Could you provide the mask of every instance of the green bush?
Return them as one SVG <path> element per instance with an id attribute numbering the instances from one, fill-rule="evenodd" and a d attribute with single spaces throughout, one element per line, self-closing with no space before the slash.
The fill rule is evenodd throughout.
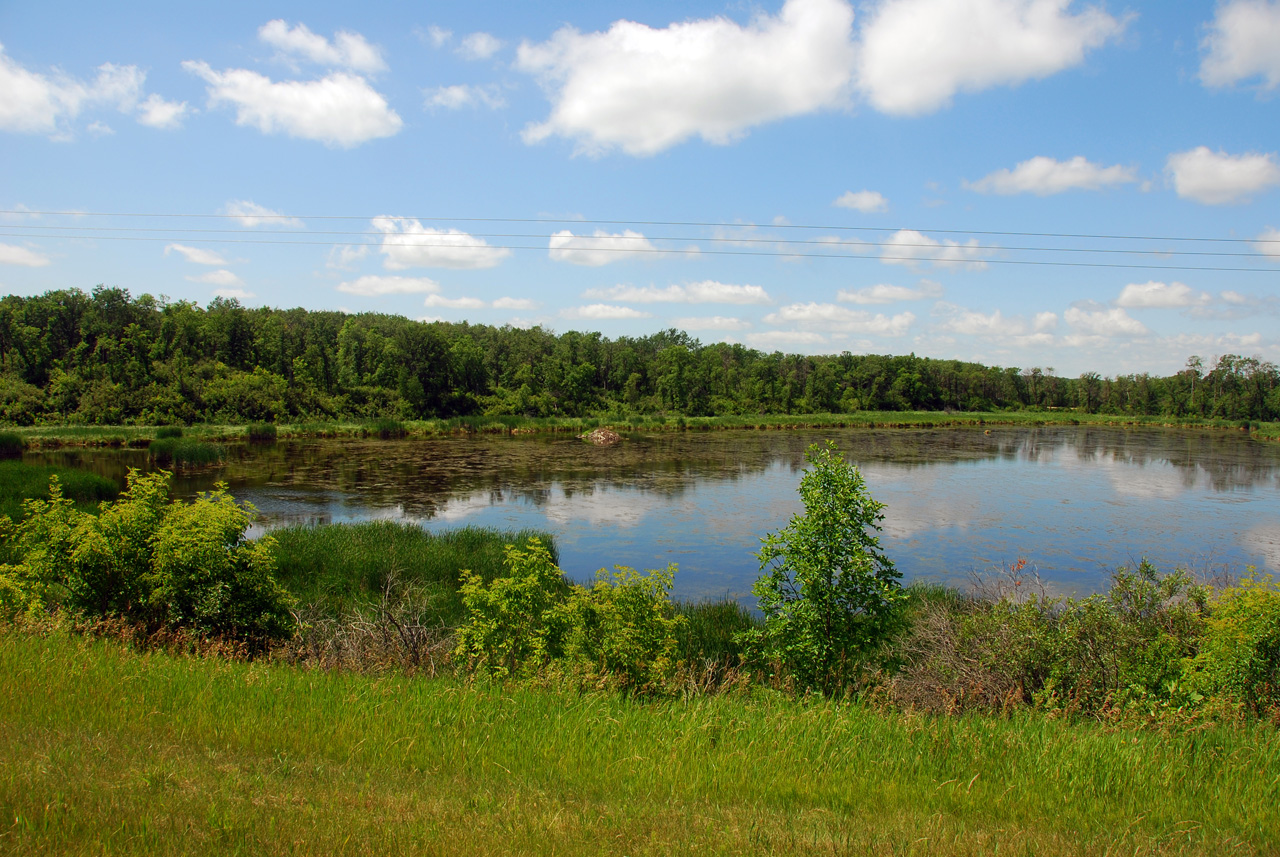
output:
<path id="1" fill-rule="evenodd" d="M 0 567 L 0 607 L 7 613 L 30 612 L 59 603 L 90 616 L 120 617 L 141 623 L 150 630 L 179 629 L 237 639 L 258 647 L 292 634 L 295 626 L 289 596 L 275 583 L 271 538 L 248 541 L 245 536 L 253 510 L 236 504 L 222 484 L 191 503 L 168 500 L 168 472 L 145 474 L 130 469 L 126 490 L 115 503 L 103 503 L 98 516 L 78 511 L 62 493 L 57 477 L 50 480 L 50 500 L 27 500 L 25 519 L 17 525 L 0 518 L 0 535 L 19 562 Z"/>
<path id="2" fill-rule="evenodd" d="M 172 425 L 158 427 L 155 433 L 156 439 L 170 439 L 183 437 L 184 431 L 181 426 Z"/>
<path id="3" fill-rule="evenodd" d="M 1199 693 L 1235 703 L 1242 703 L 1255 711 L 1280 708 L 1280 591 L 1271 576 L 1250 576 L 1221 592 L 1212 604 L 1199 654 L 1185 665 L 1188 684 Z"/>
<path id="4" fill-rule="evenodd" d="M 455 655 L 472 671 L 499 677 L 527 678 L 555 673 L 591 687 L 609 687 L 635 693 L 662 693 L 676 668 L 675 655 L 685 618 L 674 615 L 668 596 L 676 568 L 642 573 L 621 566 L 612 574 L 602 570 L 591 588 L 567 583 L 545 547 L 534 538 L 525 550 L 509 545 L 506 551 L 506 574 L 487 583 L 467 570 L 463 572 L 462 594 L 470 619 L 458 631 Z"/>
<path id="5" fill-rule="evenodd" d="M 251 423 L 246 429 L 248 438 L 251 443 L 268 443 L 276 441 L 278 436 L 278 430 L 276 424 L 265 422 Z"/>
<path id="6" fill-rule="evenodd" d="M 813 444 L 805 454 L 810 467 L 802 477 L 799 492 L 806 512 L 795 516 L 780 532 L 764 536 L 758 556 L 764 573 L 752 587 L 765 618 L 763 629 L 745 632 L 742 638 L 754 661 L 779 665 L 801 688 L 833 693 L 844 689 L 879 653 L 898 625 L 903 597 L 895 565 L 881 552 L 877 535 L 883 506 L 868 495 L 864 480 L 855 466 L 846 462 L 830 440 L 825 447 Z"/>

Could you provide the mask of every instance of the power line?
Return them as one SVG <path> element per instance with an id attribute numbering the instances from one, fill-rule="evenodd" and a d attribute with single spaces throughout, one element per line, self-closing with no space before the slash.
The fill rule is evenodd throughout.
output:
<path id="1" fill-rule="evenodd" d="M 893 226 L 855 226 L 828 224 L 824 225 L 777 223 L 761 224 L 712 221 L 620 220 L 612 219 L 532 218 L 452 217 L 426 216 L 377 215 L 399 220 L 415 220 L 420 222 L 495 223 L 534 223 L 633 226 L 681 226 L 711 228 L 762 228 L 786 230 L 890 232 L 908 231 L 955 235 L 980 235 L 1111 240 L 1280 244 L 1280 238 L 1235 238 L 1192 236 L 1154 236 L 1094 233 L 1064 233 L 1023 231 L 967 230 Z M 201 213 L 178 213 L 47 211 L 14 209 L 0 210 L 0 214 L 30 216 L 110 217 L 133 218 L 207 218 L 218 219 L 295 221 L 300 220 L 372 220 L 376 218 L 364 215 L 209 214 Z"/>
<path id="2" fill-rule="evenodd" d="M 983 265 L 987 264 L 1157 270 L 1266 273 L 1275 274 L 1275 270 L 1252 267 L 1137 264 L 1046 260 L 1002 259 L 980 257 L 950 258 L 935 256 L 894 256 L 851 253 L 829 253 L 739 250 L 704 250 L 700 248 L 672 248 L 578 247 L 563 249 L 593 252 L 687 256 L 714 255 L 789 258 L 832 258 L 895 262 L 916 262 L 961 265 Z M 215 244 L 310 246 L 325 247 L 383 247 L 385 242 L 323 241 L 302 241 L 269 239 L 189 238 L 190 243 Z M 549 251 L 547 245 L 481 244 L 463 244 L 443 242 L 419 242 L 400 240 L 405 233 L 398 233 L 399 238 L 389 246 L 397 248 L 430 248 L 491 251 L 512 250 Z M 88 240 L 155 242 L 173 242 L 167 237 L 104 235 L 68 236 Z M 925 246 L 942 250 L 956 249 L 977 251 L 992 249 L 962 245 L 942 246 L 930 244 Z M 0 237 L 50 237 L 46 234 L 0 231 Z M 884 244 L 875 246 L 904 246 L 908 245 Z"/>

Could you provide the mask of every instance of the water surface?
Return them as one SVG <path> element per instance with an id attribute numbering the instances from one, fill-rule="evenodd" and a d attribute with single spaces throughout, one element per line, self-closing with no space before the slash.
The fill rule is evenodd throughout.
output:
<path id="1" fill-rule="evenodd" d="M 176 477 L 176 491 L 185 497 L 225 479 L 236 497 L 254 503 L 265 527 L 298 522 L 327 523 L 381 518 L 412 521 L 430 529 L 463 525 L 547 529 L 555 534 L 564 571 L 582 581 L 604 566 L 660 567 L 675 561 L 677 597 L 733 596 L 748 600 L 760 538 L 801 510 L 796 493 L 808 444 L 830 437 L 861 469 L 873 498 L 886 504 L 882 544 L 906 578 L 957 582 L 1026 557 L 1053 591 L 1079 594 L 1103 588 L 1112 567 L 1146 557 L 1165 569 L 1180 565 L 1202 573 L 1241 572 L 1249 565 L 1280 573 L 1280 445 L 1254 441 L 1242 433 L 1084 427 L 695 432 L 629 436 L 615 447 L 595 447 L 566 436 L 493 436 L 397 440 L 310 440 L 237 448 L 226 468 Z M 30 457 L 82 465 L 119 478 L 127 466 L 145 466 L 145 452 L 65 450 Z"/>

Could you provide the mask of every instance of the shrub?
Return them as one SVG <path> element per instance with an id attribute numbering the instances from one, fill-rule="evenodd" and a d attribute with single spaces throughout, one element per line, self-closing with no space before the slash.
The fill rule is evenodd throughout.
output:
<path id="1" fill-rule="evenodd" d="M 170 439 L 183 437 L 184 429 L 180 426 L 172 425 L 170 426 L 162 426 L 157 429 L 155 433 L 156 439 Z"/>
<path id="2" fill-rule="evenodd" d="M 903 598 L 894 564 L 881 552 L 877 535 L 883 506 L 868 495 L 864 480 L 855 466 L 846 462 L 830 440 L 825 447 L 813 444 L 805 456 L 811 466 L 802 477 L 799 492 L 806 512 L 796 516 L 779 532 L 764 536 L 758 556 L 763 574 L 752 587 L 765 620 L 763 629 L 746 632 L 742 637 L 755 661 L 779 664 L 802 688 L 833 692 L 841 691 L 880 650 L 896 628 Z"/>
<path id="3" fill-rule="evenodd" d="M 92 617 L 123 617 L 152 629 L 189 629 L 198 633 L 235 638 L 259 647 L 289 635 L 295 630 L 289 597 L 275 582 L 271 538 L 248 541 L 245 536 L 253 510 L 236 504 L 222 484 L 191 503 L 168 501 L 168 472 L 145 474 L 130 469 L 126 490 L 115 503 L 103 503 L 98 517 L 77 510 L 63 495 L 57 477 L 50 480 L 50 500 L 27 500 L 25 519 L 17 525 L 0 518 L 0 534 L 19 562 L 0 567 L 0 605 L 8 612 L 31 611 L 60 602 Z"/>
<path id="4" fill-rule="evenodd" d="M 1242 703 L 1255 711 L 1280 707 L 1280 589 L 1268 574 L 1263 577 L 1250 576 L 1221 592 L 1212 604 L 1199 654 L 1186 663 L 1186 673 L 1190 687 L 1206 696 L 1215 696 L 1229 702 Z"/>
<path id="5" fill-rule="evenodd" d="M 222 463 L 226 457 L 226 450 L 222 446 L 193 439 L 177 438 L 165 438 L 152 441 L 148 448 L 149 456 L 160 464 L 171 464 L 178 467 L 189 466 L 204 466 Z"/>
<path id="6" fill-rule="evenodd" d="M 458 630 L 455 654 L 473 671 L 498 677 L 531 677 L 542 674 L 560 674 L 593 687 L 610 687 L 630 692 L 651 693 L 664 691 L 676 667 L 674 658 L 685 619 L 674 615 L 668 596 L 676 568 L 644 573 L 620 566 L 613 575 L 602 570 L 591 588 L 568 584 L 541 541 L 531 539 L 526 550 L 509 545 L 506 550 L 507 574 L 486 585 L 479 576 L 464 570 L 462 592 L 470 620 Z"/>

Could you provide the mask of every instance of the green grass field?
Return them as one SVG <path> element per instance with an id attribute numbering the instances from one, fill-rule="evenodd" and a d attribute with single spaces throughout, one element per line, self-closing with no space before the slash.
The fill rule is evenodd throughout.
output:
<path id="1" fill-rule="evenodd" d="M 644 704 L 613 696 L 304 670 L 287 666 L 137 653 L 116 643 L 52 632 L 41 635 L 8 629 L 0 638 L 0 850 L 15 854 L 921 854 L 1275 854 L 1280 847 L 1280 735 L 1273 726 L 1236 724 L 1173 732 L 1120 730 L 1026 714 L 1011 718 L 910 716 L 833 703 L 808 704 L 764 693 Z"/>

